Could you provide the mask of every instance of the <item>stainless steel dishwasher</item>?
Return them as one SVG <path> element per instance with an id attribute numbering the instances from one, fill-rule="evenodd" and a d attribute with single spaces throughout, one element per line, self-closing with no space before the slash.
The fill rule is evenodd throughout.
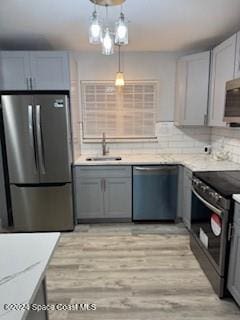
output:
<path id="1" fill-rule="evenodd" d="M 177 190 L 178 170 L 177 166 L 171 165 L 162 165 L 158 166 L 133 166 L 133 221 L 159 221 L 174 220 L 176 219 L 177 203 Z"/>

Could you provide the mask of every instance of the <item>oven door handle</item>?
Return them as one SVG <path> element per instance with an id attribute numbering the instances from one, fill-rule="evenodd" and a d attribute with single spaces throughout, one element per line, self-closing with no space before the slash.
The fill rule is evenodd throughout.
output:
<path id="1" fill-rule="evenodd" d="M 222 210 L 219 209 L 215 207 L 209 203 L 197 193 L 193 187 L 192 186 L 192 191 L 196 197 L 206 205 L 210 210 L 215 211 L 213 212 L 217 214 L 221 217 Z"/>

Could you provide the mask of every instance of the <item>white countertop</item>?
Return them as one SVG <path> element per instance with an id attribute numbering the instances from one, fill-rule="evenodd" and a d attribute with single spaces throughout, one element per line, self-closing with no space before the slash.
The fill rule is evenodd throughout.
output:
<path id="1" fill-rule="evenodd" d="M 233 199 L 239 203 L 240 203 L 240 194 L 234 194 L 233 197 Z"/>
<path id="2" fill-rule="evenodd" d="M 57 232 L 55 233 L 33 233 L 1 234 L 0 237 L 0 319 L 7 320 L 14 320 L 25 319 L 28 311 L 5 311 L 3 305 L 6 304 L 28 304 L 32 303 L 41 283 L 44 278 L 47 267 L 61 234 Z"/>
<path id="3" fill-rule="evenodd" d="M 95 165 L 139 165 L 150 164 L 154 165 L 161 164 L 178 164 L 183 165 L 193 171 L 210 171 L 233 170 L 240 170 L 240 165 L 230 161 L 231 160 L 221 161 L 217 161 L 213 159 L 210 155 L 196 154 L 176 154 L 156 155 L 158 154 L 150 155 L 146 155 L 143 154 L 139 155 L 125 155 L 121 156 L 123 160 L 117 161 L 86 161 L 86 158 L 94 155 L 83 155 L 75 161 L 74 165 L 86 165 L 90 166 Z M 116 156 L 111 154 L 108 156 Z"/>

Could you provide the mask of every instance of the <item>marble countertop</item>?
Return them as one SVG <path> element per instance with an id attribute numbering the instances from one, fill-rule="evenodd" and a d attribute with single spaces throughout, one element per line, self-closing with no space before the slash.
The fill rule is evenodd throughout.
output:
<path id="1" fill-rule="evenodd" d="M 90 166 L 95 165 L 139 165 L 150 164 L 154 165 L 163 164 L 178 164 L 183 165 L 193 171 L 210 171 L 233 170 L 240 170 L 240 165 L 230 161 L 231 160 L 220 161 L 214 160 L 210 155 L 194 154 L 169 154 L 159 155 L 155 154 L 151 155 L 135 154 L 137 155 L 125 155 L 121 156 L 123 160 L 117 161 L 86 161 L 86 158 L 90 155 L 83 155 L 75 161 L 74 165 L 86 165 Z M 114 154 L 109 156 L 115 156 Z"/>
<path id="2" fill-rule="evenodd" d="M 60 237 L 60 233 L 56 232 L 57 233 L 30 233 L 26 234 L 22 233 L 12 234 L 1 234 L 0 237 L 0 319 L 7 320 L 15 320 L 24 319 L 29 311 L 4 311 L 4 304 L 28 304 L 32 303 L 43 279 L 49 262 Z"/>
<path id="3" fill-rule="evenodd" d="M 234 194 L 233 197 L 233 199 L 239 203 L 240 203 L 240 194 Z"/>

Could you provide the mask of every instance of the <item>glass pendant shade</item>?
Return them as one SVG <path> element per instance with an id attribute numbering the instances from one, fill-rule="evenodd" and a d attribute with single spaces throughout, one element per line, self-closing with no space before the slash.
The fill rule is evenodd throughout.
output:
<path id="1" fill-rule="evenodd" d="M 110 28 L 106 28 L 102 39 L 102 53 L 105 55 L 110 55 L 114 53 L 114 46 L 113 39 L 111 35 L 111 33 L 109 29 Z"/>
<path id="2" fill-rule="evenodd" d="M 102 40 L 102 27 L 99 21 L 98 16 L 96 11 L 94 11 L 91 18 L 91 23 L 89 29 L 89 42 L 92 44 L 100 44 Z"/>
<path id="3" fill-rule="evenodd" d="M 124 86 L 125 84 L 124 76 L 123 72 L 117 72 L 115 81 L 115 85 L 119 87 Z"/>
<path id="4" fill-rule="evenodd" d="M 128 43 L 128 27 L 123 13 L 121 13 L 120 16 L 119 20 L 116 22 L 115 33 L 115 44 L 120 45 L 127 45 Z"/>

